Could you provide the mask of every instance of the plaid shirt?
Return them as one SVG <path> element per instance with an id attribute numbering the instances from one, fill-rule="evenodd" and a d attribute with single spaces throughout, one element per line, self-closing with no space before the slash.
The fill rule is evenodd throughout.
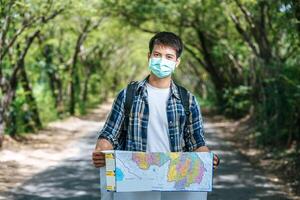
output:
<path id="1" fill-rule="evenodd" d="M 180 99 L 179 92 L 176 86 L 172 80 L 171 85 L 171 93 L 167 103 L 167 107 L 166 109 L 168 122 L 170 149 L 172 152 L 189 151 L 193 151 L 199 147 L 205 146 L 203 124 L 200 109 L 195 97 L 189 92 L 190 108 L 190 124 L 187 124 L 187 117 Z M 127 134 L 123 134 L 123 138 L 127 135 L 125 142 L 125 146 L 120 150 L 137 151 L 146 151 L 147 143 L 147 131 L 149 115 L 149 110 L 146 85 L 147 78 L 138 83 L 129 118 L 128 129 Z M 100 132 L 98 139 L 103 138 L 109 140 L 115 149 L 120 149 L 120 137 L 122 136 L 121 132 L 124 131 L 122 125 L 125 117 L 124 114 L 124 108 L 126 89 L 123 89 L 118 95 L 113 104 L 112 109 L 103 128 Z"/>

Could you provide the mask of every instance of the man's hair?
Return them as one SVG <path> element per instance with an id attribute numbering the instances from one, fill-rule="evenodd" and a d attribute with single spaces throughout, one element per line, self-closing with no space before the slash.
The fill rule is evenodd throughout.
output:
<path id="1" fill-rule="evenodd" d="M 174 48 L 176 51 L 176 56 L 178 59 L 181 55 L 183 50 L 183 44 L 181 38 L 175 34 L 171 32 L 159 32 L 153 36 L 149 42 L 149 48 L 150 54 L 152 53 L 154 46 L 155 45 L 159 45 L 168 46 Z"/>

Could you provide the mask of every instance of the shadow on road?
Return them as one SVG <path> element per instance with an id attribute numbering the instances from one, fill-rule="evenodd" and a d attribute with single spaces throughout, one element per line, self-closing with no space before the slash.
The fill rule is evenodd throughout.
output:
<path id="1" fill-rule="evenodd" d="M 80 150 L 78 155 L 74 155 L 71 159 L 65 160 L 58 166 L 50 168 L 36 175 L 26 182 L 9 193 L 9 199 L 22 200 L 64 199 L 83 200 L 87 200 L 100 199 L 99 182 L 98 170 L 94 168 L 91 162 L 91 155 L 97 136 L 97 132 L 93 132 L 82 138 L 75 144 Z M 282 191 L 282 185 L 273 184 L 259 169 L 255 169 L 245 158 L 235 151 L 231 143 L 223 140 L 221 136 L 223 131 L 213 125 L 215 124 L 207 123 L 206 130 L 207 145 L 222 158 L 219 169 L 215 171 L 214 180 L 214 188 L 213 192 L 209 194 L 208 199 L 213 200 L 233 200 L 262 199 L 266 200 L 283 199 L 288 199 L 286 194 Z"/>
<path id="2" fill-rule="evenodd" d="M 100 190 L 98 170 L 93 167 L 91 160 L 91 153 L 96 141 L 96 132 L 88 134 L 88 136 L 80 139 L 76 144 L 80 150 L 79 155 L 74 155 L 71 159 L 65 160 L 58 166 L 50 168 L 34 176 L 19 187 L 15 189 L 9 194 L 8 194 L 11 199 L 20 200 L 64 199 L 83 200 L 87 200 L 100 199 Z"/>
<path id="3" fill-rule="evenodd" d="M 224 141 L 222 137 L 222 129 L 219 129 L 212 124 L 208 123 L 206 127 L 206 132 L 207 144 L 211 149 L 211 150 L 217 154 L 221 157 L 221 162 L 219 168 L 215 171 L 213 185 L 214 189 L 212 193 L 209 193 L 208 198 L 210 200 L 254 200 L 258 199 L 267 200 L 276 200 L 283 199 L 281 200 L 289 199 L 285 193 L 282 190 L 284 186 L 272 183 L 270 179 L 265 176 L 260 170 L 253 167 L 245 157 L 235 150 L 232 143 L 228 141 Z"/>

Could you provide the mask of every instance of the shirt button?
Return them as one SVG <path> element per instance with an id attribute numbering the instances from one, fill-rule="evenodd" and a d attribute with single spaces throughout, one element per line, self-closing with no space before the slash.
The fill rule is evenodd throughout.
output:
<path id="1" fill-rule="evenodd" d="M 169 104 L 168 108 L 170 109 L 171 107 Z"/>
<path id="2" fill-rule="evenodd" d="M 169 138 L 173 140 L 175 138 L 173 136 Z"/>
<path id="3" fill-rule="evenodd" d="M 171 124 L 174 122 L 170 121 L 168 122 Z"/>

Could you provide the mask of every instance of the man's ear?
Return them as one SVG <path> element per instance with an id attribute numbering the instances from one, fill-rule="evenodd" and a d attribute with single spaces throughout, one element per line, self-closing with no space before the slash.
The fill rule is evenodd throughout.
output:
<path id="1" fill-rule="evenodd" d="M 150 52 L 148 52 L 148 63 L 149 61 L 149 60 L 151 56 Z"/>
<path id="2" fill-rule="evenodd" d="M 179 57 L 176 62 L 176 64 L 175 68 L 179 66 L 181 60 L 180 57 Z"/>

